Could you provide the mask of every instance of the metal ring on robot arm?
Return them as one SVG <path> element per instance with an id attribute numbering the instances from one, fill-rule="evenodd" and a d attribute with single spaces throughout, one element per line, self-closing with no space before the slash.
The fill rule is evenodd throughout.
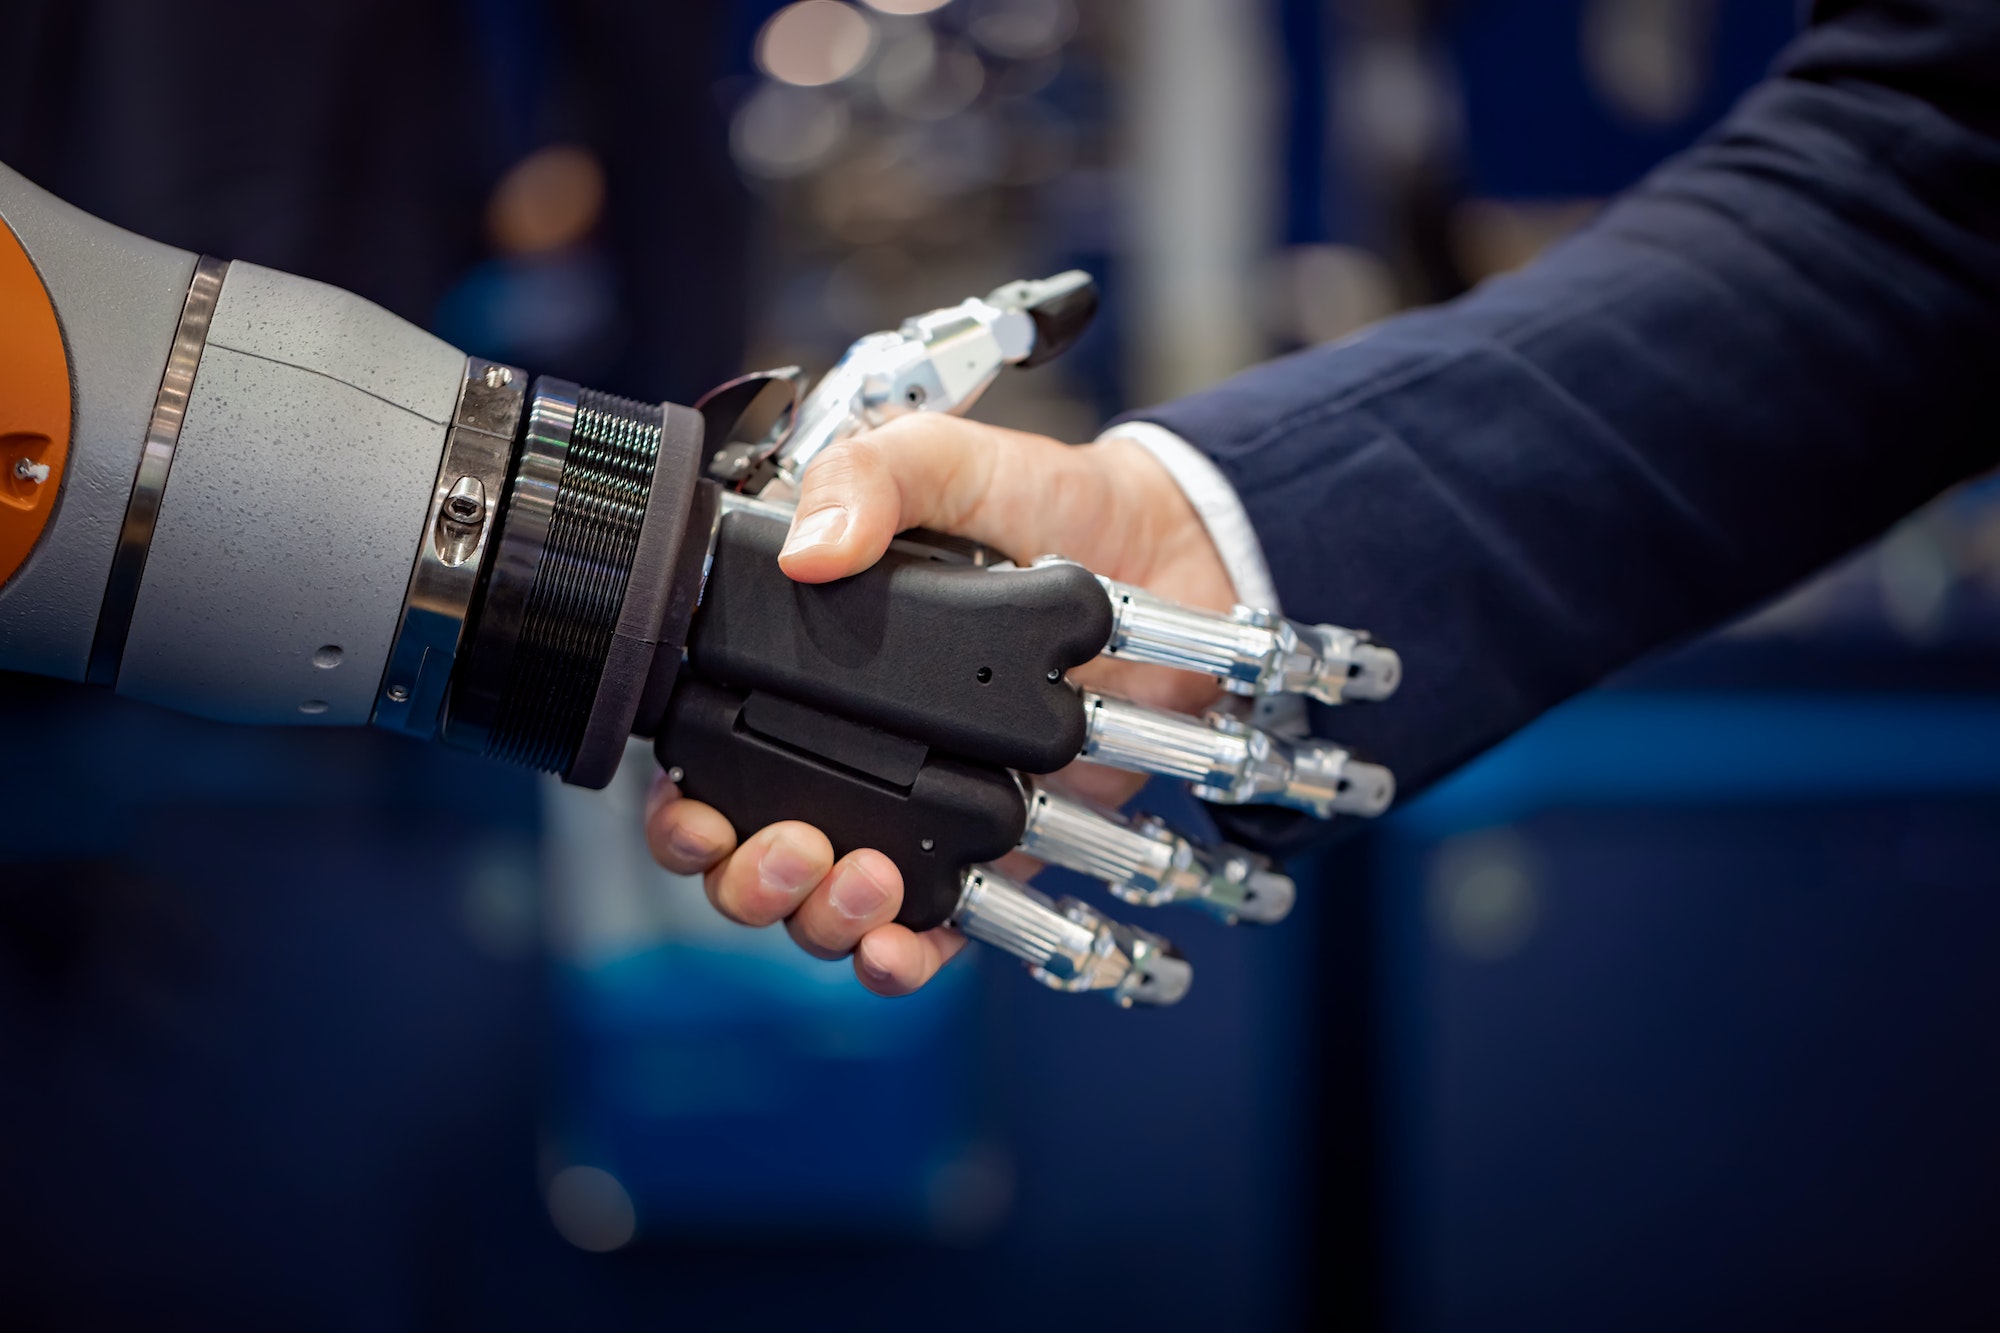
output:
<path id="1" fill-rule="evenodd" d="M 357 725 L 368 721 L 407 587 L 421 526 L 466 360 L 461 352 L 365 301 L 334 288 L 242 263 L 226 266 L 137 237 L 67 205 L 0 167 L 0 216 L 35 264 L 62 326 L 75 400 L 68 472 L 36 549 L 0 590 L 0 666 L 75 680 L 96 678 L 133 697 L 224 721 Z"/>
<path id="2" fill-rule="evenodd" d="M 103 683 L 130 697 L 229 722 L 381 726 L 422 737 L 437 735 L 599 786 L 610 778 L 646 691 L 666 689 L 679 654 L 656 651 L 684 628 L 697 590 L 683 577 L 701 450 L 699 422 L 688 409 L 627 402 L 475 359 L 349 292 L 247 263 L 227 264 L 160 245 L 88 216 L 0 166 L 0 306 L 12 378 L 0 374 L 0 446 L 20 453 L 21 478 L 0 474 L 0 557 L 13 539 L 21 555 L 0 565 L 0 668 Z M 539 430 L 557 401 L 570 404 L 562 432 Z M 540 675 L 510 678 L 525 663 Z"/>

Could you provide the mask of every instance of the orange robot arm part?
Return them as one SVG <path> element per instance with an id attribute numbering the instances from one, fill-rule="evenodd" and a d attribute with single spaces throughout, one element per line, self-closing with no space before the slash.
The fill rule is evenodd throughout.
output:
<path id="1" fill-rule="evenodd" d="M 13 232 L 0 222 L 0 584 L 6 583 L 25 563 L 54 511 L 70 446 L 72 405 L 69 369 L 60 327 L 42 280 Z"/>

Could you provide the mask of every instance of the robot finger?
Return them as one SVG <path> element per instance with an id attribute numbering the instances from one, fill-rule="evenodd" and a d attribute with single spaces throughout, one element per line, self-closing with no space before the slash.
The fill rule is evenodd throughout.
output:
<path id="1" fill-rule="evenodd" d="M 1342 747 L 1316 739 L 1284 739 L 1217 712 L 1200 720 L 1093 693 L 1083 695 L 1088 729 L 1082 759 L 1136 772 L 1189 780 L 1200 799 L 1221 804 L 1274 804 L 1328 818 L 1336 814 L 1377 816 L 1388 808 L 1396 791 L 1393 775 L 1384 767 L 1358 759 Z"/>
<path id="2" fill-rule="evenodd" d="M 1282 618 L 1269 611 L 1240 605 L 1227 614 L 1186 606 L 1135 587 L 1099 577 L 1114 612 L 1114 629 L 1103 653 L 1109 658 L 1164 666 L 1211 676 L 1230 692 L 1243 696 L 1300 695 L 1328 704 L 1388 699 L 1401 682 L 1401 662 L 1395 651 L 1373 642 L 1365 632 L 1328 624 L 1307 625 Z"/>
<path id="3" fill-rule="evenodd" d="M 1192 981 L 1192 967 L 1161 936 L 1106 918 L 1075 898 L 1054 901 L 983 864 L 965 871 L 960 901 L 951 923 L 969 937 L 997 947 L 1024 960 L 1037 981 L 1062 992 L 1101 992 L 1121 1007 L 1175 1004 L 1185 995 Z"/>
<path id="4" fill-rule="evenodd" d="M 1031 856 L 1103 880 L 1117 898 L 1135 905 L 1154 907 L 1180 903 L 1198 907 L 1228 922 L 1274 923 L 1288 915 L 1296 896 L 1293 881 L 1255 854 L 1234 847 L 1199 848 L 1155 817 L 1143 816 L 1127 820 L 1028 779 L 1028 820 L 1020 848 Z"/>

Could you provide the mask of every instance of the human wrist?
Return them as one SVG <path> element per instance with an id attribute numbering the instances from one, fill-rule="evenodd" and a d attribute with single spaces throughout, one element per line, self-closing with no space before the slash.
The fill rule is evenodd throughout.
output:
<path id="1" fill-rule="evenodd" d="M 1234 602 L 1279 611 L 1280 604 L 1261 542 L 1235 489 L 1216 463 L 1185 439 L 1155 422 L 1136 420 L 1119 423 L 1103 433 L 1099 442 L 1122 441 L 1143 451 L 1168 475 L 1199 523 L 1225 569 Z"/>
<path id="2" fill-rule="evenodd" d="M 1221 610 L 1239 600 L 1230 569 L 1193 497 L 1163 460 L 1142 442 L 1125 434 L 1111 433 L 1077 451 L 1093 459 L 1112 497 L 1111 511 L 1119 515 L 1120 543 L 1138 556 L 1133 563 L 1148 573 L 1134 581 L 1189 602 Z"/>

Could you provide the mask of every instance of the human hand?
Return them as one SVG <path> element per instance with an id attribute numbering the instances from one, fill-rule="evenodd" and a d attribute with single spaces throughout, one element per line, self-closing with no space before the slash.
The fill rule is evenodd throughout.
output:
<path id="1" fill-rule="evenodd" d="M 998 550 L 1023 565 L 1044 554 L 1062 554 L 1107 577 L 1198 607 L 1224 611 L 1235 602 L 1234 584 L 1198 515 L 1168 471 L 1141 444 L 1118 437 L 1080 446 L 942 415 L 917 413 L 827 449 L 806 475 L 780 565 L 796 581 L 818 584 L 853 575 L 878 560 L 898 532 L 917 527 L 963 536 Z M 858 850 L 835 862 L 830 842 L 810 825 L 791 820 L 757 831 L 742 842 L 718 810 L 685 798 L 661 774 L 646 804 L 646 833 L 654 858 L 672 872 L 703 875 L 707 896 L 723 915 L 752 927 L 784 922 L 795 943 L 817 958 L 853 956 L 857 977 L 878 994 L 901 995 L 918 989 L 963 946 L 962 937 L 948 928 L 918 933 L 894 923 L 902 898 L 901 876 L 886 855 Z M 1100 659 L 1071 673 L 1078 685 L 1156 706 L 1197 713 L 1218 696 L 1215 681 L 1161 668 Z M 1115 806 L 1130 798 L 1143 778 L 1077 763 L 1051 780 L 1075 793 Z M 1018 874 L 1033 870 L 1029 863 L 1007 867 Z"/>

